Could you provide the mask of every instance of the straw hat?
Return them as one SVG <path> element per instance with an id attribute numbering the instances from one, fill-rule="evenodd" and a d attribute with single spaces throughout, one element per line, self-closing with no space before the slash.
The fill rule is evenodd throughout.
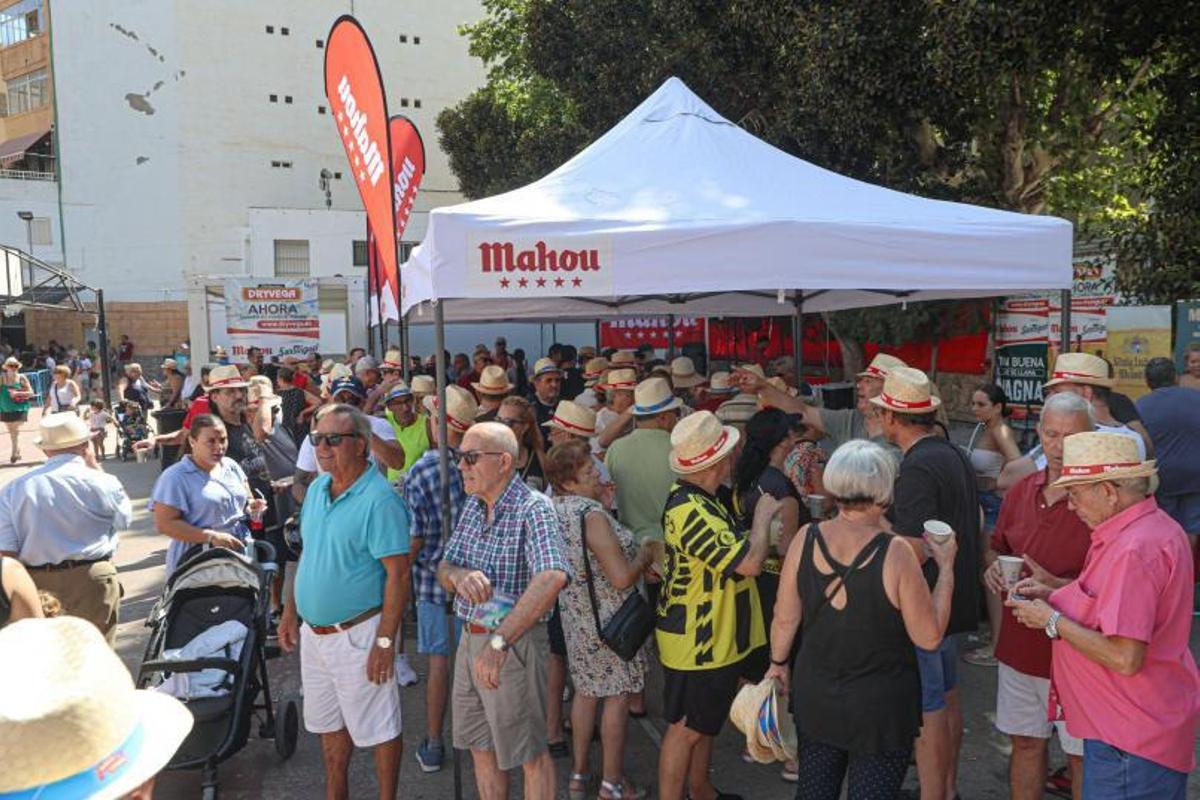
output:
<path id="1" fill-rule="evenodd" d="M 541 358 L 535 364 L 533 377 L 535 379 L 543 375 L 553 373 L 561 375 L 561 370 L 555 361 L 549 358 Z"/>
<path id="2" fill-rule="evenodd" d="M 9 356 L 3 363 L 3 367 L 12 367 L 21 368 L 22 364 L 20 360 L 13 356 Z"/>
<path id="3" fill-rule="evenodd" d="M 900 367 L 907 367 L 908 365 L 900 359 L 894 356 L 884 353 L 878 353 L 864 371 L 858 373 L 856 377 L 868 377 L 872 378 L 885 379 L 891 370 Z"/>
<path id="4" fill-rule="evenodd" d="M 412 377 L 411 384 L 411 388 L 414 394 L 420 396 L 424 396 L 432 394 L 436 391 L 436 381 L 434 377 L 426 375 L 418 375 Z"/>
<path id="5" fill-rule="evenodd" d="M 39 425 L 39 435 L 35 440 L 35 445 L 44 450 L 59 450 L 73 447 L 90 440 L 91 432 L 88 424 L 74 412 L 68 411 L 48 414 L 41 419 Z"/>
<path id="6" fill-rule="evenodd" d="M 1109 366 L 1106 360 L 1090 353 L 1074 352 L 1067 352 L 1059 355 L 1055 361 L 1049 381 L 1044 384 L 1044 388 L 1066 383 L 1072 383 L 1108 387 L 1112 387 L 1115 382 L 1109 375 Z"/>
<path id="7" fill-rule="evenodd" d="M 737 394 L 738 388 L 731 383 L 731 376 L 729 372 L 722 371 L 712 373 L 707 391 L 711 394 Z"/>
<path id="8" fill-rule="evenodd" d="M 380 366 L 382 370 L 403 370 L 403 360 L 400 351 L 392 349 L 387 351 Z"/>
<path id="9" fill-rule="evenodd" d="M 503 367 L 496 365 L 489 365 L 482 370 L 479 382 L 472 382 L 471 386 L 481 394 L 497 396 L 506 395 L 512 391 L 514 387 L 508 380 L 506 371 Z"/>
<path id="10" fill-rule="evenodd" d="M 270 379 L 265 376 L 255 375 L 248 380 L 249 386 L 248 398 L 250 402 L 256 402 L 271 404 L 282 404 L 282 399 L 275 393 L 272 385 Z"/>
<path id="11" fill-rule="evenodd" d="M 585 345 L 581 347 L 580 346 L 578 354 L 580 359 L 585 361 L 593 359 L 597 356 L 597 351 L 595 346 L 589 345 Z"/>
<path id="12" fill-rule="evenodd" d="M 723 425 L 712 412 L 701 410 L 683 418 L 675 426 L 671 434 L 670 466 L 675 473 L 684 475 L 700 472 L 717 463 L 730 454 L 738 441 L 740 434 L 735 427 Z"/>
<path id="13" fill-rule="evenodd" d="M 216 389 L 248 388 L 249 384 L 242 376 L 237 365 L 218 365 L 210 371 L 206 389 L 210 391 Z"/>
<path id="14" fill-rule="evenodd" d="M 665 411 L 681 408 L 682 400 L 674 395 L 670 385 L 666 379 L 659 377 L 652 377 L 638 384 L 634 392 L 634 405 L 632 410 L 633 416 L 652 416 Z"/>
<path id="15" fill-rule="evenodd" d="M 671 361 L 670 368 L 670 373 L 673 385 L 678 388 L 691 388 L 705 383 L 705 378 L 697 373 L 693 360 L 685 356 L 680 356 Z"/>
<path id="16" fill-rule="evenodd" d="M 606 390 L 633 390 L 637 385 L 637 372 L 633 369 L 611 369 L 604 381 L 599 385 Z"/>
<path id="17" fill-rule="evenodd" d="M 934 393 L 931 382 L 924 372 L 910 367 L 892 367 L 884 381 L 883 391 L 879 396 L 872 398 L 870 402 L 882 408 L 904 414 L 924 414 L 932 412 L 941 406 L 941 400 Z"/>
<path id="18" fill-rule="evenodd" d="M 478 406 L 473 396 L 461 387 L 453 385 L 447 387 L 447 394 L 449 398 L 446 409 L 448 427 L 462 433 L 466 432 L 474 423 L 478 410 Z M 423 403 L 426 410 L 436 419 L 439 406 L 439 398 L 435 395 L 426 396 Z"/>
<path id="19" fill-rule="evenodd" d="M 1101 432 L 1085 432 L 1067 436 L 1063 442 L 1063 465 L 1061 476 L 1053 485 L 1057 487 L 1085 483 L 1154 476 L 1157 472 L 1154 460 L 1142 461 L 1138 453 L 1137 444 L 1132 437 L 1121 434 Z"/>
<path id="20" fill-rule="evenodd" d="M 0 651 L 10 655 L 0 661 L 0 717 L 0 795 L 15 793 L 23 797 L 86 797 L 92 800 L 114 800 L 130 793 L 159 772 L 171 758 L 193 726 L 193 715 L 177 699 L 155 691 L 135 689 L 130 674 L 93 625 L 76 617 L 20 620 L 0 630 Z"/>
<path id="21" fill-rule="evenodd" d="M 550 420 L 546 423 L 546 427 L 554 428 L 575 436 L 590 437 L 596 435 L 596 413 L 567 399 L 559 402 Z"/>
<path id="22" fill-rule="evenodd" d="M 583 374 L 585 381 L 588 386 L 592 386 L 598 383 L 610 366 L 608 359 L 601 357 L 591 359 L 586 362 Z"/>
<path id="23" fill-rule="evenodd" d="M 623 367 L 635 365 L 637 361 L 635 353 L 630 350 L 619 350 L 612 355 L 610 361 L 610 365 L 614 367 Z"/>
<path id="24" fill-rule="evenodd" d="M 750 363 L 736 365 L 736 369 L 751 373 L 765 380 L 766 376 L 762 367 L 756 364 Z"/>
<path id="25" fill-rule="evenodd" d="M 764 703 L 769 702 L 774 686 L 774 678 L 754 684 L 746 684 L 737 692 L 729 713 L 730 720 L 745 736 L 746 750 L 757 763 L 773 763 L 776 759 L 775 752 L 764 740 L 760 734 L 759 721 L 759 713 Z"/>

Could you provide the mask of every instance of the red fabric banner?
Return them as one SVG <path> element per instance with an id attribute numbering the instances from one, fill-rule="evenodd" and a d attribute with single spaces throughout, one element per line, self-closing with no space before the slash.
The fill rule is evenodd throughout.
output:
<path id="1" fill-rule="evenodd" d="M 670 346 L 669 317 L 648 317 L 644 318 L 629 318 L 600 323 L 600 339 L 602 348 L 632 349 L 643 343 L 647 343 L 657 349 L 666 349 Z M 686 344 L 705 344 L 706 319 L 698 317 L 676 316 L 675 321 L 675 345 L 677 349 Z"/>
<path id="2" fill-rule="evenodd" d="M 393 212 L 395 216 L 395 245 L 399 246 L 411 214 L 416 194 L 425 170 L 425 156 L 423 142 L 414 124 L 403 115 L 396 115 L 389 120 L 389 134 L 391 151 Z M 389 282 L 379 269 L 380 257 L 376 240 L 368 223 L 369 281 L 372 325 L 378 324 L 381 309 L 385 321 L 398 322 L 400 318 L 399 310 L 401 297 L 405 290 L 402 279 L 395 283 Z M 380 284 L 387 286 L 380 296 Z"/>
<path id="3" fill-rule="evenodd" d="M 377 239 L 391 242 L 396 226 L 393 192 L 391 154 L 387 105 L 377 60 L 366 33 L 354 17 L 345 14 L 336 20 L 326 40 L 324 72 L 325 88 L 334 120 L 365 208 L 369 227 Z M 382 247 L 378 253 L 377 286 L 390 286 L 398 299 L 398 268 L 396 247 Z"/>

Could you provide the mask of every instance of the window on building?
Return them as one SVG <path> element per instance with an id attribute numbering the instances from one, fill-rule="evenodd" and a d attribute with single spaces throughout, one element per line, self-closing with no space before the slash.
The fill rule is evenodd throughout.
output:
<path id="1" fill-rule="evenodd" d="M 413 107 L 416 108 L 421 108 L 422 106 L 422 101 L 419 99 L 414 99 L 413 102 Z"/>
<path id="2" fill-rule="evenodd" d="M 4 116 L 12 116 L 45 107 L 50 101 L 49 94 L 50 90 L 47 70 L 43 68 L 11 79 L 7 83 L 7 95 Z"/>
<path id="3" fill-rule="evenodd" d="M 35 37 L 43 33 L 42 16 L 43 0 L 22 0 L 0 11 L 0 47 L 6 47 Z"/>
<path id="4" fill-rule="evenodd" d="M 408 39 L 407 35 L 401 34 L 399 36 L 399 42 L 402 43 L 407 43 Z"/>
<path id="5" fill-rule="evenodd" d="M 354 240 L 352 243 L 352 265 L 355 267 L 364 267 L 368 266 L 369 259 L 368 244 L 368 240 Z"/>
<path id="6" fill-rule="evenodd" d="M 400 242 L 399 244 L 398 253 L 399 263 L 403 264 L 408 261 L 417 243 L 413 242 Z"/>
<path id="7" fill-rule="evenodd" d="M 51 218 L 42 217 L 34 217 L 30 223 L 33 245 L 53 245 L 52 236 Z"/>
<path id="8" fill-rule="evenodd" d="M 276 94 L 270 94 L 269 97 L 269 102 L 275 103 L 278 102 L 278 95 Z"/>
<path id="9" fill-rule="evenodd" d="M 341 180 L 342 178 L 342 173 L 339 171 L 334 173 L 334 179 L 337 180 Z"/>
<path id="10" fill-rule="evenodd" d="M 326 114 L 326 107 L 322 105 L 318 105 L 318 115 L 322 115 Z"/>
<path id="11" fill-rule="evenodd" d="M 279 277 L 306 277 L 310 275 L 309 256 L 309 240 L 274 240 L 274 276 Z"/>
<path id="12" fill-rule="evenodd" d="M 286 36 L 290 34 L 290 31 L 288 27 L 281 27 L 280 32 L 281 35 Z"/>
<path id="13" fill-rule="evenodd" d="M 284 100 L 285 104 L 292 104 L 293 102 L 293 97 L 289 95 L 285 95 L 285 96 Z"/>
<path id="14" fill-rule="evenodd" d="M 324 47 L 324 41 L 320 39 L 318 39 L 315 44 L 317 49 L 323 49 Z"/>
<path id="15" fill-rule="evenodd" d="M 400 101 L 401 108 L 402 107 L 407 107 L 409 106 L 409 102 L 408 98 L 404 98 L 402 97 Z"/>
<path id="16" fill-rule="evenodd" d="M 413 39 L 413 43 L 414 45 L 418 45 L 422 42 L 419 36 L 414 36 Z"/>
<path id="17" fill-rule="evenodd" d="M 267 34 L 273 34 L 274 32 L 274 26 L 272 25 L 266 25 L 265 28 Z"/>

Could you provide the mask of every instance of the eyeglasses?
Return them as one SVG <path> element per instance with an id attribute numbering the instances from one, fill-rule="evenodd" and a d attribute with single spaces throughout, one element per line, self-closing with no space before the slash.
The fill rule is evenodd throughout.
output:
<path id="1" fill-rule="evenodd" d="M 514 428 L 525 423 L 524 418 L 505 418 L 496 416 L 495 421 L 511 428 Z"/>
<path id="2" fill-rule="evenodd" d="M 459 459 L 470 466 L 475 466 L 481 456 L 501 456 L 506 454 L 502 452 L 469 450 L 459 452 Z"/>
<path id="3" fill-rule="evenodd" d="M 356 439 L 359 438 L 358 434 L 352 433 L 330 433 L 328 434 L 313 432 L 308 435 L 309 442 L 315 447 L 319 446 L 323 443 L 327 444 L 331 447 L 338 447 L 346 440 Z"/>

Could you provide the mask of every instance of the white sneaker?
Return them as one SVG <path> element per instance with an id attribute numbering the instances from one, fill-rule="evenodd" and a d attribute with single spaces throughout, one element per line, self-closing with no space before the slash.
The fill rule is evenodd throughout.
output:
<path id="1" fill-rule="evenodd" d="M 396 679 L 400 686 L 405 687 L 414 685 L 419 682 L 419 677 L 409 663 L 405 653 L 397 653 L 395 660 L 395 671 Z"/>

